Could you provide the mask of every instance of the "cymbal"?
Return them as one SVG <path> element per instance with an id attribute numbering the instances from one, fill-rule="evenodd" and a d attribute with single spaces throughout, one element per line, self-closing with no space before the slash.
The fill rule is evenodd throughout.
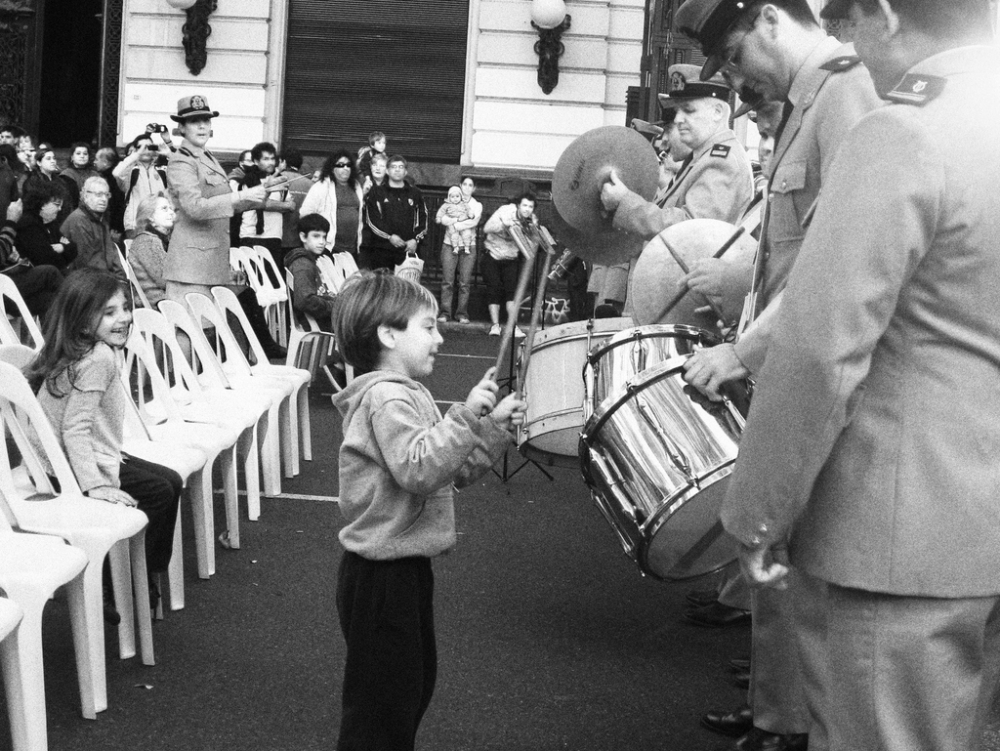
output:
<path id="1" fill-rule="evenodd" d="M 706 297 L 690 291 L 665 317 L 662 311 L 679 290 L 678 283 L 685 274 L 668 249 L 668 243 L 689 266 L 694 260 L 712 257 L 737 230 L 737 226 L 723 221 L 711 219 L 692 219 L 668 227 L 647 243 L 634 267 L 630 292 L 636 325 L 665 324 L 686 324 L 715 331 L 717 316 L 711 311 L 695 312 L 708 305 Z M 724 263 L 739 266 L 744 275 L 737 277 L 739 283 L 720 299 L 715 299 L 727 319 L 737 319 L 742 309 L 743 299 L 748 292 L 752 278 L 753 259 L 758 242 L 745 232 L 721 258 Z"/>
<path id="2" fill-rule="evenodd" d="M 648 201 L 653 198 L 657 189 L 659 173 L 658 159 L 650 143 L 635 130 L 621 126 L 605 126 L 591 130 L 575 139 L 565 150 L 558 160 L 553 173 L 552 192 L 554 204 L 569 225 L 585 233 L 608 231 L 612 223 L 604 211 L 600 199 L 601 188 L 613 169 L 628 188 Z"/>
<path id="3" fill-rule="evenodd" d="M 609 227 L 598 232 L 584 232 L 573 227 L 555 210 L 549 223 L 551 232 L 556 240 L 575 255 L 588 262 L 609 266 L 625 262 L 638 257 L 642 250 L 642 238 Z"/>

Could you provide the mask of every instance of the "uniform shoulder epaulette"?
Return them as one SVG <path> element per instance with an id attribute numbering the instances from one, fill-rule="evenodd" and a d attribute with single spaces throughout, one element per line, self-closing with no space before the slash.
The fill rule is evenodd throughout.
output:
<path id="1" fill-rule="evenodd" d="M 942 93 L 947 83 L 946 78 L 916 74 L 907 74 L 900 81 L 893 90 L 886 95 L 887 100 L 899 103 L 921 106 L 934 99 Z"/>
<path id="2" fill-rule="evenodd" d="M 185 147 L 181 147 L 177 149 L 178 152 L 186 156 L 194 158 L 193 154 L 190 150 Z"/>
<path id="3" fill-rule="evenodd" d="M 716 157 L 720 157 L 724 158 L 728 156 L 731 150 L 730 146 L 722 144 L 716 144 L 712 149 L 709 156 Z"/>
<path id="4" fill-rule="evenodd" d="M 848 70 L 861 62 L 861 57 L 854 55 L 844 55 L 829 60 L 820 67 L 823 70 L 831 71 L 835 72 Z"/>

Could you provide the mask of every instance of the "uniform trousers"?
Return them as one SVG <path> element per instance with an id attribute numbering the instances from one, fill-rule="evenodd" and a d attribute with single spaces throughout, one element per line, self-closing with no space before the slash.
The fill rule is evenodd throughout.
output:
<path id="1" fill-rule="evenodd" d="M 437 657 L 433 618 L 433 575 L 430 558 L 417 557 L 383 561 L 369 560 L 347 550 L 342 558 L 338 576 L 337 606 L 341 628 L 347 645 L 342 696 L 342 714 L 337 751 L 413 751 L 418 726 L 430 702 L 436 681 Z"/>
<path id="2" fill-rule="evenodd" d="M 120 488 L 138 501 L 138 507 L 149 519 L 145 534 L 147 567 L 149 573 L 161 573 L 166 571 L 171 558 L 179 501 L 184 481 L 174 470 L 139 458 L 123 454 L 119 472 Z"/>
<path id="3" fill-rule="evenodd" d="M 821 708 L 831 751 L 972 751 L 981 747 L 983 730 L 1000 680 L 1000 596 L 959 599 L 912 597 L 876 593 L 828 584 L 820 608 L 826 622 L 822 633 L 828 680 L 827 703 Z"/>
<path id="4" fill-rule="evenodd" d="M 772 733 L 785 734 L 810 733 L 810 750 L 823 749 L 820 731 L 813 740 L 812 702 L 821 702 L 824 682 L 820 632 L 822 628 L 822 619 L 811 602 L 817 595 L 818 581 L 810 588 L 800 572 L 793 567 L 787 578 L 788 588 L 781 591 L 765 587 L 753 589 L 751 593 L 752 628 L 751 643 L 751 680 L 749 698 L 755 726 Z"/>

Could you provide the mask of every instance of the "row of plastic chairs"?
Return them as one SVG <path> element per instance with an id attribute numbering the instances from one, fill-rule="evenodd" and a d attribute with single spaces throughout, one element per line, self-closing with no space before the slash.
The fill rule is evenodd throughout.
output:
<path id="1" fill-rule="evenodd" d="M 107 707 L 102 618 L 103 595 L 100 578 L 101 565 L 108 548 L 106 528 L 113 525 L 98 522 L 101 512 L 129 511 L 142 522 L 140 530 L 127 537 L 129 544 L 112 543 L 112 570 L 118 609 L 123 617 L 119 630 L 120 652 L 123 659 L 135 654 L 132 616 L 134 587 L 144 663 L 153 664 L 152 635 L 147 604 L 144 546 L 145 515 L 133 509 L 117 507 L 77 495 L 73 500 L 100 505 L 92 508 L 74 507 L 77 512 L 61 518 L 64 528 L 52 530 L 77 545 L 88 542 L 86 536 L 101 537 L 94 530 L 104 531 L 103 543 L 90 540 L 78 584 L 70 576 L 30 600 L 31 607 L 20 604 L 25 613 L 17 634 L 8 638 L 16 647 L 3 647 L 4 666 L 16 748 L 44 749 L 44 686 L 42 682 L 40 638 L 30 638 L 36 624 L 39 630 L 41 608 L 59 584 L 70 583 L 71 614 L 75 614 L 74 627 L 83 714 L 88 718 Z M 170 420 L 153 419 L 148 427 L 134 408 L 126 417 L 126 452 L 173 466 L 187 481 L 187 492 L 194 511 L 199 555 L 199 574 L 205 577 L 214 572 L 211 467 L 220 449 L 233 449 L 237 437 L 228 435 L 220 442 L 221 429 L 203 424 L 185 424 L 182 416 L 168 408 Z M 199 307 L 201 320 L 213 320 L 218 337 L 233 336 L 221 311 L 232 312 L 249 338 L 258 362 L 254 367 L 261 380 L 284 380 L 293 384 L 287 394 L 298 394 L 298 409 L 288 409 L 289 415 L 295 415 L 308 437 L 308 373 L 268 364 L 232 291 L 221 287 L 215 291 L 217 305 L 202 296 L 192 304 Z M 57 497 L 37 462 L 26 461 L 24 467 L 12 472 L 1 488 L 1 499 L 31 499 L 31 509 L 54 510 L 56 519 L 68 509 L 59 509 L 54 501 L 70 497 L 78 489 L 64 457 L 52 460 L 63 492 Z M 179 518 L 174 540 L 175 552 L 168 577 L 170 581 L 170 604 L 173 609 L 183 608 L 183 569 Z M 239 546 L 236 506 L 235 462 L 223 460 L 226 490 L 228 523 L 235 534 L 234 547 Z M 35 355 L 32 349 L 18 345 L 3 347 L 2 359 L 19 366 L 0 375 L 4 384 L 23 381 L 18 368 Z M 148 378 L 159 372 L 156 356 L 143 340 L 137 327 L 129 343 L 129 352 L 148 369 Z M 26 520 L 23 509 L 20 517 L 6 507 L 8 528 L 44 530 L 45 520 Z M 297 435 L 286 427 L 286 471 L 290 473 Z M 0 543 L 0 551 L 13 554 L 25 546 L 24 540 L 37 537 L 13 532 L 19 545 Z M 239 364 L 235 356 L 240 349 L 233 339 L 227 345 L 229 367 L 232 372 Z M 0 556 L 0 574 L 9 573 L 19 557 Z M 4 292 L 27 322 L 31 320 L 15 290 L 9 296 Z M 13 408 L 4 413 L 4 424 L 10 426 L 19 409 Z M 198 326 L 190 323 L 186 334 L 205 338 Z M 16 584 L 0 578 L 0 585 L 9 595 Z M 7 655 L 24 653 L 27 644 L 29 656 L 13 662 Z M 25 397 L 29 403 L 35 400 L 24 382 Z M 210 353 L 203 346 L 200 351 L 201 360 L 208 360 Z M 18 442 L 23 457 L 31 456 L 27 442 L 23 450 Z M 131 587 L 126 576 L 131 565 L 134 575 Z M 160 396 L 173 397 L 169 389 L 160 389 Z M 308 459 L 310 447 L 306 440 L 303 453 Z M 58 444 L 53 434 L 51 442 L 59 456 Z M 199 379 L 191 369 L 189 384 Z M 178 346 L 172 356 L 184 358 Z M 4 333 L 3 339 L 9 342 L 12 331 Z M 31 338 L 41 344 L 41 334 Z M 259 498 L 253 513 L 259 514 Z M 181 308 L 189 323 L 192 318 Z M 259 391 L 261 383 L 252 386 Z"/>

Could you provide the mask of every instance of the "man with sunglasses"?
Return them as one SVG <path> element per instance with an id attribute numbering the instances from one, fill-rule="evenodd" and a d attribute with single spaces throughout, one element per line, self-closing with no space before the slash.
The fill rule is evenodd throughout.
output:
<path id="1" fill-rule="evenodd" d="M 707 59 L 700 75 L 705 79 L 720 72 L 745 101 L 783 101 L 785 113 L 777 130 L 771 161 L 767 213 L 753 281 L 760 315 L 735 344 L 724 344 L 691 357 L 686 366 L 686 379 L 712 398 L 719 398 L 718 388 L 726 382 L 751 375 L 759 376 L 774 329 L 776 307 L 803 241 L 811 214 L 834 156 L 848 131 L 865 115 L 881 105 L 869 75 L 852 48 L 825 34 L 806 0 L 688 0 L 677 11 L 677 27 L 700 44 Z M 789 576 L 789 591 L 757 590 L 752 595 L 752 650 L 749 707 L 729 713 L 713 712 L 703 717 L 703 725 L 732 734 L 748 731 L 735 746 L 740 749 L 804 749 L 808 732 L 808 747 L 824 749 L 823 729 L 811 722 L 812 703 L 823 683 L 809 639 L 817 626 L 809 622 L 809 608 L 795 609 L 796 602 L 805 598 L 803 581 Z"/>

